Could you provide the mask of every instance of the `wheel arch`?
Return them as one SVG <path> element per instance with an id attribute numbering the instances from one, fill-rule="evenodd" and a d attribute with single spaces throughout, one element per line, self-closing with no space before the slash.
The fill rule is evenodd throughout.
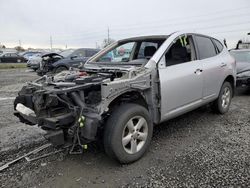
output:
<path id="1" fill-rule="evenodd" d="M 68 71 L 69 67 L 68 67 L 64 64 L 60 64 L 56 66 L 53 68 L 54 73 L 55 72 L 56 72 L 58 68 L 61 68 L 62 67 L 67 69 Z"/>
<path id="2" fill-rule="evenodd" d="M 113 100 L 109 103 L 108 108 L 111 110 L 125 102 L 128 103 L 133 103 L 138 104 L 144 107 L 148 110 L 148 103 L 147 105 L 146 99 L 143 93 L 137 90 L 130 90 L 132 91 L 127 91 L 118 96 Z"/>
<path id="3" fill-rule="evenodd" d="M 228 75 L 225 79 L 223 83 L 225 82 L 229 82 L 231 84 L 233 91 L 233 97 L 235 93 L 235 81 L 236 81 L 234 77 L 232 75 Z"/>

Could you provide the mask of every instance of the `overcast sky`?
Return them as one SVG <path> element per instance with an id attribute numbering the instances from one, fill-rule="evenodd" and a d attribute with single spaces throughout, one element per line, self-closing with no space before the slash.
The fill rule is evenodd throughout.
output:
<path id="1" fill-rule="evenodd" d="M 107 38 L 108 26 L 110 31 L 110 37 L 116 40 L 132 36 L 154 34 L 168 34 L 177 30 L 191 30 L 214 36 L 220 39 L 226 38 L 230 46 L 234 45 L 238 39 L 247 39 L 247 33 L 250 32 L 250 0 L 152 0 L 56 0 L 0 0 L 0 43 L 10 47 L 17 46 L 20 40 L 23 47 L 39 47 L 48 48 L 50 45 L 50 37 L 52 35 L 53 47 L 58 47 L 65 48 L 66 44 L 68 48 L 79 47 L 94 47 L 101 44 L 104 38 Z"/>

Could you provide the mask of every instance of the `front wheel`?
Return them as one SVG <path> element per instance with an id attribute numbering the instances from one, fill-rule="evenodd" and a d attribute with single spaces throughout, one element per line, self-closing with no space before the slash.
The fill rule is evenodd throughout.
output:
<path id="1" fill-rule="evenodd" d="M 55 73 L 60 73 L 60 72 L 68 70 L 67 68 L 63 66 L 60 66 L 56 68 Z"/>
<path id="2" fill-rule="evenodd" d="M 215 112 L 220 114 L 224 114 L 224 113 L 228 112 L 230 106 L 233 93 L 233 90 L 231 84 L 228 82 L 224 82 L 224 83 L 221 88 L 219 96 L 216 101 L 215 100 L 212 107 Z"/>
<path id="3" fill-rule="evenodd" d="M 130 163 L 135 161 L 141 158 L 148 148 L 152 137 L 153 129 L 153 125 L 151 121 L 149 113 L 147 109 L 139 105 L 130 103 L 132 104 L 125 104 L 119 107 L 112 112 L 106 124 L 104 131 L 104 147 L 107 154 L 121 163 Z"/>

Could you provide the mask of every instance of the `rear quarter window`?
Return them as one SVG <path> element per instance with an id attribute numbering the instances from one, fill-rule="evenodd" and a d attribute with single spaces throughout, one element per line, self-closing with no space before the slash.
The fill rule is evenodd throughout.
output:
<path id="1" fill-rule="evenodd" d="M 215 47 L 211 39 L 207 37 L 203 36 L 195 36 L 195 39 L 198 50 L 199 55 L 199 59 L 204 59 L 209 58 L 215 56 L 216 56 L 216 52 Z"/>
<path id="2" fill-rule="evenodd" d="M 218 53 L 219 53 L 223 50 L 223 46 L 220 41 L 216 40 L 217 39 L 212 39 L 217 49 Z"/>

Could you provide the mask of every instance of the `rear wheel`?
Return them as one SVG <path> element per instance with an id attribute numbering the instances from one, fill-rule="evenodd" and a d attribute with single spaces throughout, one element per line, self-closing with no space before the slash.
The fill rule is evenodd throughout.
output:
<path id="1" fill-rule="evenodd" d="M 213 109 L 216 113 L 223 114 L 227 112 L 228 112 L 231 102 L 233 91 L 231 84 L 228 82 L 224 82 L 224 83 L 221 88 L 219 96 L 216 101 L 214 101 L 213 105 Z"/>
<path id="2" fill-rule="evenodd" d="M 114 110 L 114 111 L 110 116 L 106 124 L 104 132 L 104 147 L 107 154 L 121 163 L 130 163 L 140 159 L 148 148 L 151 140 L 153 131 L 153 126 L 149 114 L 148 110 L 141 106 L 136 104 L 125 104 Z"/>

